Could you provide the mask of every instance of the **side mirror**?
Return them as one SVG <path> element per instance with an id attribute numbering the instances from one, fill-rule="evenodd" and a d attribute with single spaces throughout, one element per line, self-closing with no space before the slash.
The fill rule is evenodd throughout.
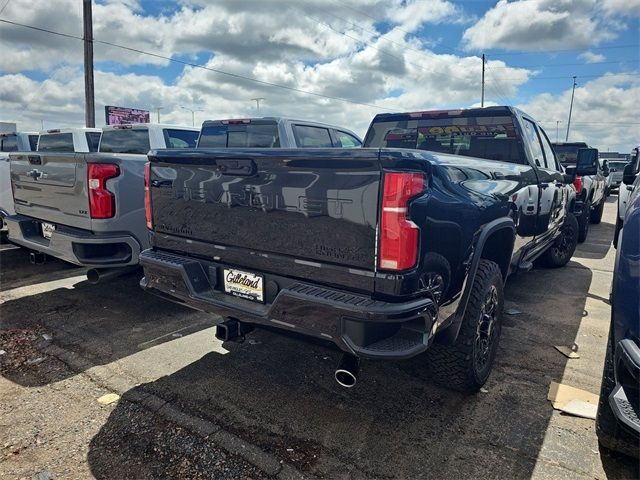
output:
<path id="1" fill-rule="evenodd" d="M 635 181 L 637 174 L 634 170 L 634 164 L 632 163 L 628 163 L 630 164 L 625 165 L 623 172 L 623 177 L 622 182 L 626 185 L 632 185 Z"/>
<path id="2" fill-rule="evenodd" d="M 578 150 L 575 174 L 582 176 L 597 175 L 598 169 L 598 150 L 591 148 L 582 148 Z"/>
<path id="3" fill-rule="evenodd" d="M 604 160 L 602 163 L 602 172 L 604 177 L 608 177 L 610 173 L 610 169 L 607 160 Z"/>

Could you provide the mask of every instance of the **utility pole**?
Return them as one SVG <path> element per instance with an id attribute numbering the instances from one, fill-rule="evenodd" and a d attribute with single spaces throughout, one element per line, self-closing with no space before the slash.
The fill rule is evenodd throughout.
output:
<path id="1" fill-rule="evenodd" d="M 483 52 L 482 57 L 482 83 L 481 104 L 482 109 L 484 106 L 485 86 L 485 55 Z"/>
<path id="2" fill-rule="evenodd" d="M 570 129 L 570 125 L 572 112 L 572 108 L 574 100 L 574 96 L 576 84 L 576 76 L 573 76 L 573 86 L 569 113 L 568 122 L 565 141 L 568 142 L 569 133 Z"/>
<path id="3" fill-rule="evenodd" d="M 160 121 L 160 110 L 164 108 L 165 107 L 159 106 L 157 107 L 152 107 L 156 110 L 157 114 L 157 122 L 159 125 Z"/>
<path id="4" fill-rule="evenodd" d="M 266 98 L 259 97 L 257 98 L 253 98 L 250 100 L 256 101 L 257 113 L 261 112 L 260 111 L 260 101 L 264 101 L 265 99 Z"/>
<path id="5" fill-rule="evenodd" d="M 92 0 L 83 0 L 84 55 L 84 68 L 85 90 L 85 121 L 86 127 L 95 127 L 94 81 L 93 58 L 93 41 L 92 18 Z"/>

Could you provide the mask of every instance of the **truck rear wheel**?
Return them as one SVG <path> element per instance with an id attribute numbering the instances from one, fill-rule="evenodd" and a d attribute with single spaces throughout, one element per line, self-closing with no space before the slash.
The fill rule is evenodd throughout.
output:
<path id="1" fill-rule="evenodd" d="M 504 304 L 503 281 L 499 266 L 493 261 L 481 259 L 473 283 L 468 303 L 459 333 L 454 345 L 445 345 L 434 343 L 426 353 L 429 368 L 432 378 L 446 387 L 468 393 L 475 393 L 484 385 L 491 371 L 497 350 L 501 329 L 501 316 Z"/>
<path id="2" fill-rule="evenodd" d="M 561 234 L 547 250 L 540 257 L 539 262 L 544 266 L 552 268 L 557 268 L 566 265 L 572 257 L 577 245 L 579 224 L 574 214 L 568 213 L 561 228 Z"/>
<path id="3" fill-rule="evenodd" d="M 590 218 L 590 222 L 594 224 L 599 224 L 601 221 L 605 204 L 605 199 L 603 198 L 600 203 L 591 213 Z"/>

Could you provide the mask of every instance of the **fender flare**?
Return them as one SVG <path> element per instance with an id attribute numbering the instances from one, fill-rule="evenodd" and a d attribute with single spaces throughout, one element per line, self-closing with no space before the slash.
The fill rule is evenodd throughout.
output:
<path id="1" fill-rule="evenodd" d="M 515 239 L 516 231 L 515 223 L 512 218 L 507 217 L 503 217 L 494 220 L 484 225 L 481 229 L 472 251 L 468 269 L 463 284 L 461 293 L 455 301 L 441 308 L 440 315 L 447 315 L 442 324 L 447 325 L 444 329 L 437 333 L 436 338 L 438 343 L 442 343 L 448 345 L 455 343 L 459 333 L 466 310 L 474 281 L 482 255 L 483 248 L 488 238 L 494 233 L 503 229 L 510 229 Z M 513 245 L 509 256 L 510 261 L 513 251 Z M 503 281 L 506 282 L 506 275 Z"/>

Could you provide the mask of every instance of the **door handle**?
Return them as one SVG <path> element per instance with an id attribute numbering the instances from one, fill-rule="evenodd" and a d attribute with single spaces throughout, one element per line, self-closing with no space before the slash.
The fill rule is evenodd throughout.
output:
<path id="1" fill-rule="evenodd" d="M 541 189 L 545 189 L 549 187 L 549 183 L 543 182 L 544 183 L 540 183 L 539 185 Z"/>

